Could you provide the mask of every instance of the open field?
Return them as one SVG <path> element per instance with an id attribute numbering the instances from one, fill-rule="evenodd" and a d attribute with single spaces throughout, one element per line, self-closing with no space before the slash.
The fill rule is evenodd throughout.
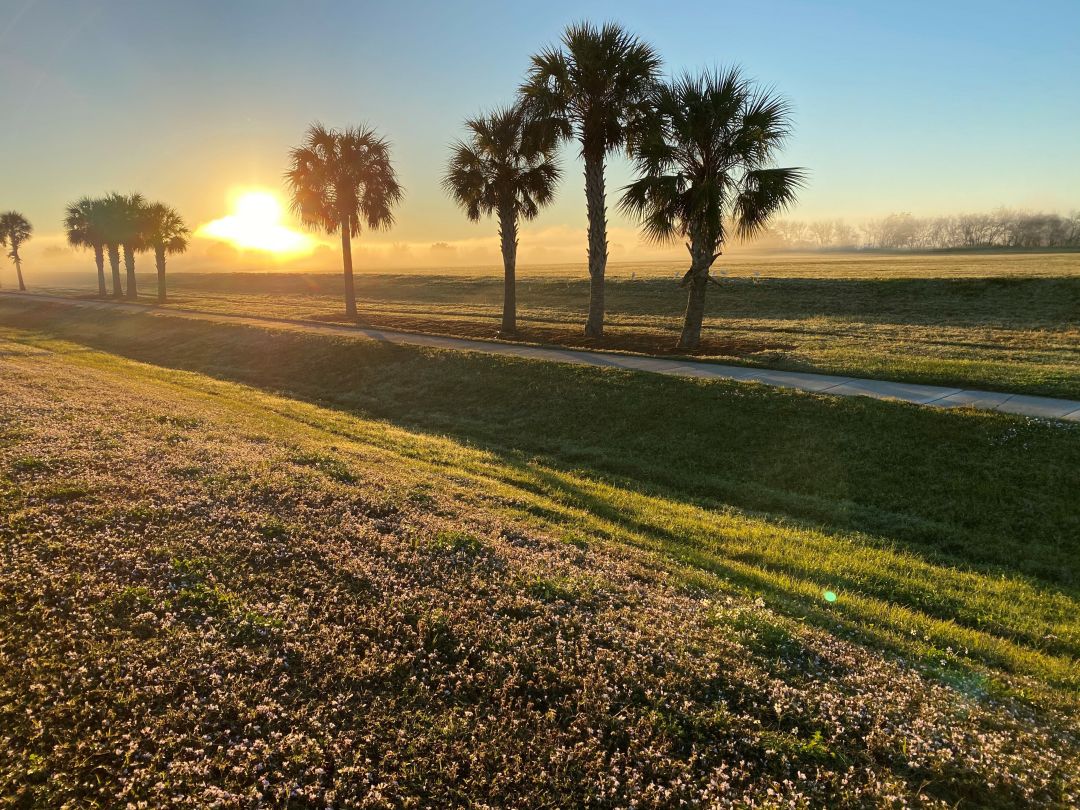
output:
<path id="1" fill-rule="evenodd" d="M 969 806 L 1074 805 L 1078 798 L 1080 653 L 1080 427 L 989 413 L 953 411 L 430 350 L 280 330 L 210 324 L 1 300 L 0 307 L 0 692 L 0 796 L 13 805 L 138 801 L 238 805 L 260 797 L 297 807 L 450 804 L 667 807 L 677 803 Z"/>
<path id="2" fill-rule="evenodd" d="M 958 254 L 901 256 L 736 257 L 719 265 L 730 275 L 710 290 L 701 358 L 747 365 L 1080 399 L 1080 254 Z M 614 265 L 607 293 L 609 334 L 599 341 L 580 334 L 588 299 L 586 275 L 564 265 L 522 269 L 517 293 L 523 341 L 661 354 L 673 353 L 686 297 L 672 277 L 686 269 L 680 264 Z M 498 269 L 447 274 L 358 275 L 361 320 L 376 327 L 491 338 L 497 329 L 503 288 Z M 247 274 L 175 275 L 171 277 L 172 306 L 326 321 L 344 321 L 339 275 Z"/>

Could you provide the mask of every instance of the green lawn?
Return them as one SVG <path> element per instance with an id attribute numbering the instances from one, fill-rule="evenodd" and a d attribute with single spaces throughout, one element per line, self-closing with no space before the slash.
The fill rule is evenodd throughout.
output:
<path id="1" fill-rule="evenodd" d="M 1026 254 L 948 254 L 913 256 L 825 256 L 788 259 L 737 257 L 719 265 L 729 276 L 710 289 L 702 358 L 731 363 L 1080 399 L 1080 253 Z M 607 296 L 609 335 L 602 340 L 588 339 L 581 334 L 588 297 L 586 276 L 564 267 L 521 268 L 519 300 L 523 340 L 648 353 L 673 353 L 686 297 L 673 278 L 685 269 L 675 264 L 613 266 Z M 426 273 L 358 276 L 362 321 L 379 327 L 491 338 L 498 329 L 502 284 L 496 268 L 443 275 Z M 336 275 L 252 274 L 177 274 L 172 277 L 173 306 L 326 321 L 344 321 L 340 278 Z"/>
<path id="2" fill-rule="evenodd" d="M 400 346 L 295 332 L 76 310 L 0 299 L 0 477 L 0 717 L 7 754 L 0 794 L 53 805 L 74 797 L 88 803 L 126 773 L 132 797 L 158 800 L 208 786 L 239 794 L 258 784 L 261 761 L 277 800 L 295 784 L 306 807 L 370 792 L 371 781 L 423 803 L 617 805 L 635 796 L 647 807 L 715 797 L 834 806 L 881 805 L 888 794 L 931 806 L 1067 806 L 1077 799 L 1080 623 L 1080 427 L 991 413 L 954 411 Z"/>

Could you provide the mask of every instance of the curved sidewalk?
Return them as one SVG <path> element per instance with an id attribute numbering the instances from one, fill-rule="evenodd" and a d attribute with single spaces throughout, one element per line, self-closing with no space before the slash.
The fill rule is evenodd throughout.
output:
<path id="1" fill-rule="evenodd" d="M 728 379 L 840 396 L 863 396 L 940 407 L 968 407 L 1040 418 L 1080 422 L 1080 401 L 938 386 L 726 365 L 704 362 L 489 341 L 279 318 L 230 314 L 190 309 L 155 309 L 142 304 L 69 298 L 54 295 L 0 291 L 0 295 L 13 299 L 22 298 L 85 308 L 129 310 L 161 317 L 172 317 L 263 326 L 274 325 L 334 334 L 357 335 L 385 342 L 485 353 L 705 379 Z"/>

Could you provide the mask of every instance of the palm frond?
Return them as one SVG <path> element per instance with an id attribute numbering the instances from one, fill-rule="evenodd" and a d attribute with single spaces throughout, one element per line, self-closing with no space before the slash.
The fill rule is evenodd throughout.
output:
<path id="1" fill-rule="evenodd" d="M 739 237 L 748 239 L 760 232 L 773 214 L 792 205 L 806 178 L 804 170 L 770 168 L 774 153 L 791 130 L 790 106 L 770 89 L 756 89 L 736 66 L 695 74 L 682 74 L 651 92 L 652 111 L 639 139 L 633 145 L 632 153 L 640 179 L 625 188 L 619 209 L 638 219 L 645 239 L 667 242 L 677 236 L 689 236 L 696 250 L 716 254 L 726 237 L 725 221 L 732 217 Z"/>
<path id="2" fill-rule="evenodd" d="M 498 108 L 484 115 L 465 121 L 468 140 L 453 142 L 442 185 L 451 198 L 463 209 L 469 219 L 474 221 L 505 209 L 526 220 L 535 217 L 543 206 L 551 202 L 560 174 L 560 168 L 553 155 L 555 143 L 550 131 L 533 116 L 526 101 L 508 107 Z"/>
<path id="3" fill-rule="evenodd" d="M 588 21 L 570 24 L 564 32 L 559 47 L 546 48 L 533 56 L 526 78 L 519 91 L 531 116 L 546 121 L 550 129 L 563 139 L 574 137 L 579 141 L 583 153 L 597 155 L 626 144 L 647 112 L 649 96 L 657 82 L 661 61 L 655 49 L 616 23 L 608 22 L 598 26 Z"/>
<path id="4" fill-rule="evenodd" d="M 317 122 L 309 127 L 302 145 L 290 151 L 290 166 L 283 177 L 290 192 L 290 208 L 305 227 L 333 234 L 345 225 L 352 236 L 358 235 L 362 223 L 375 230 L 393 225 L 393 208 L 402 198 L 404 192 L 398 181 L 390 156 L 390 143 L 366 125 L 340 130 L 329 129 Z"/>
<path id="5" fill-rule="evenodd" d="M 737 233 L 742 240 L 752 238 L 763 230 L 772 216 L 789 208 L 795 202 L 798 190 L 805 186 L 806 172 L 798 168 L 773 168 L 750 171 L 746 173 L 741 191 L 734 201 L 733 212 Z"/>

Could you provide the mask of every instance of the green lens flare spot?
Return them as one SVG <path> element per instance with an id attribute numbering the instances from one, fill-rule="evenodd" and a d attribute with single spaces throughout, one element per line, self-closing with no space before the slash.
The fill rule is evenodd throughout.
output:
<path id="1" fill-rule="evenodd" d="M 828 590 L 823 591 L 823 597 L 826 602 L 833 603 L 837 601 L 838 596 L 834 591 Z"/>

